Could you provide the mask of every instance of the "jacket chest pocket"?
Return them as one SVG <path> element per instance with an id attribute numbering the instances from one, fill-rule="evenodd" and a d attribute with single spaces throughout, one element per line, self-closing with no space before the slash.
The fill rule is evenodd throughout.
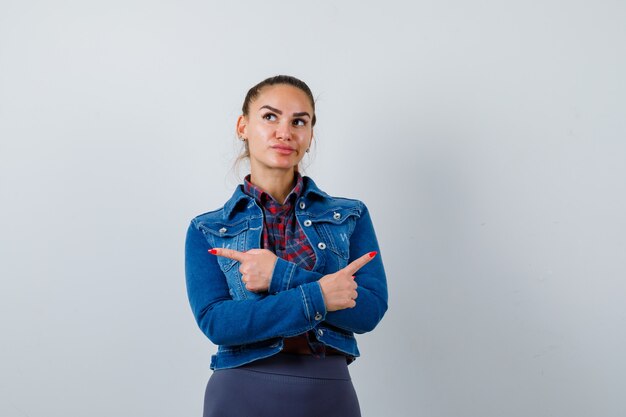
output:
<path id="1" fill-rule="evenodd" d="M 337 208 L 333 210 L 311 219 L 311 224 L 314 228 L 320 239 L 320 243 L 318 243 L 318 249 L 331 252 L 326 252 L 327 260 L 331 254 L 337 263 L 336 269 L 340 269 L 346 266 L 350 253 L 350 238 L 354 230 L 359 213 L 356 209 Z"/>
<path id="2" fill-rule="evenodd" d="M 244 252 L 248 249 L 246 243 L 249 231 L 249 224 L 248 220 L 244 220 L 234 224 L 227 224 L 217 223 L 208 225 L 206 224 L 200 226 L 203 231 L 212 242 L 214 247 L 232 249 L 237 251 Z M 218 263 L 227 281 L 231 297 L 235 300 L 258 298 L 261 296 L 251 292 L 246 289 L 241 280 L 241 274 L 238 267 L 239 263 L 235 260 L 221 256 L 217 256 Z"/>

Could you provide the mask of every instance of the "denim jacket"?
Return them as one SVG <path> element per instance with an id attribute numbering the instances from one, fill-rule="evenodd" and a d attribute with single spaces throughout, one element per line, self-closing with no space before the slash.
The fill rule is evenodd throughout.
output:
<path id="1" fill-rule="evenodd" d="M 387 309 L 387 284 L 381 256 L 369 212 L 364 204 L 357 200 L 333 197 L 320 190 L 309 177 L 304 177 L 304 191 L 296 203 L 296 217 L 315 251 L 316 261 L 311 271 L 299 267 L 294 263 L 278 258 L 274 267 L 268 291 L 257 294 L 247 290 L 241 280 L 238 262 L 228 258 L 211 255 L 208 250 L 215 247 L 233 249 L 244 252 L 254 248 L 259 248 L 263 226 L 263 211 L 253 199 L 243 192 L 243 187 L 239 185 L 232 196 L 222 208 L 195 217 L 188 228 L 185 249 L 185 264 L 187 291 L 192 311 L 201 330 L 218 348 L 217 354 L 212 356 L 211 369 L 233 368 L 277 353 L 283 348 L 283 339 L 313 330 L 319 342 L 343 352 L 351 361 L 360 355 L 354 334 L 371 331 L 379 323 Z M 378 255 L 356 273 L 357 291 L 356 307 L 327 313 L 318 280 L 327 274 L 336 272 L 358 257 L 371 251 L 379 251 Z"/>

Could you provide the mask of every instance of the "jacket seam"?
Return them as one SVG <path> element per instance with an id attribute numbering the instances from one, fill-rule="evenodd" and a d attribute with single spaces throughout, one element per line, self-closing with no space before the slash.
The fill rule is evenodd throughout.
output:
<path id="1" fill-rule="evenodd" d="M 289 270 L 289 272 L 286 285 L 284 289 L 282 290 L 286 290 L 290 288 L 291 282 L 295 269 L 295 264 L 291 264 L 291 262 L 288 266 Z"/>
<path id="2" fill-rule="evenodd" d="M 307 302 L 305 293 L 301 285 L 300 288 L 299 286 L 302 295 L 302 299 L 304 304 L 307 320 L 309 323 L 311 322 L 308 304 Z"/>

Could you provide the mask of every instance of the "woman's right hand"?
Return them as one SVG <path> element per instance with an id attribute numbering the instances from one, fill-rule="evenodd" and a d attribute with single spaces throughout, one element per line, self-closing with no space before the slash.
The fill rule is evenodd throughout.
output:
<path id="1" fill-rule="evenodd" d="M 369 252 L 349 264 L 344 268 L 332 274 L 325 275 L 318 281 L 321 288 L 327 312 L 356 307 L 357 289 L 358 285 L 355 281 L 355 273 L 375 257 L 378 252 Z"/>

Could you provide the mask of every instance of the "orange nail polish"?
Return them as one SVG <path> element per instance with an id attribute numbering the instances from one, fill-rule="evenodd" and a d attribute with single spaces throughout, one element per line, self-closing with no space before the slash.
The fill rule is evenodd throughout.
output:
<path id="1" fill-rule="evenodd" d="M 377 252 L 375 251 L 373 251 L 369 253 L 370 258 L 372 258 L 376 256 L 377 254 Z"/>

